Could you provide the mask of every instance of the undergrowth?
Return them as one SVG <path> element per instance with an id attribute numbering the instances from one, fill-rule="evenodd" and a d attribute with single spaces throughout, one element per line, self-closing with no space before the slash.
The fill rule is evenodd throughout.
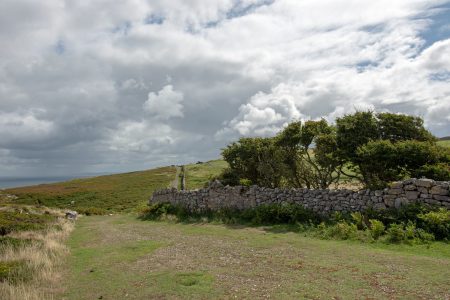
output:
<path id="1" fill-rule="evenodd" d="M 180 222 L 218 222 L 226 224 L 241 224 L 253 226 L 288 224 L 292 230 L 323 239 L 356 240 L 363 242 L 375 242 L 415 244 L 428 243 L 435 240 L 450 241 L 450 211 L 443 208 L 438 208 L 421 204 L 413 204 L 396 209 L 391 209 L 379 211 L 369 210 L 362 213 L 358 212 L 348 213 L 337 213 L 327 216 L 320 215 L 298 204 L 278 204 L 262 205 L 254 208 L 242 210 L 232 209 L 223 209 L 216 211 L 190 212 L 186 207 L 173 205 L 169 203 L 155 203 L 142 211 L 139 218 L 143 220 L 168 220 Z"/>

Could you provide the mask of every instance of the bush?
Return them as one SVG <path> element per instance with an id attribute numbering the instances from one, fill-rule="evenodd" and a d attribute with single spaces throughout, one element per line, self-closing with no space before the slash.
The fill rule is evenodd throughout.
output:
<path id="1" fill-rule="evenodd" d="M 395 243 L 399 243 L 405 240 L 405 236 L 404 225 L 402 224 L 395 224 L 395 223 L 390 225 L 387 231 L 387 240 L 390 242 Z"/>
<path id="2" fill-rule="evenodd" d="M 267 205 L 262 205 L 252 209 L 250 209 L 254 212 L 248 211 L 243 214 L 248 216 L 254 213 L 254 215 L 251 222 L 255 224 L 294 224 L 298 222 L 310 222 L 317 223 L 320 221 L 320 217 L 315 213 L 307 209 L 300 205 L 296 204 L 271 204 Z"/>
<path id="3" fill-rule="evenodd" d="M 404 223 L 396 224 L 391 224 L 387 231 L 387 242 L 398 243 L 404 242 L 409 244 L 412 243 L 419 243 L 428 242 L 434 240 L 435 238 L 433 234 L 429 233 L 422 229 L 415 226 L 417 225 L 410 221 L 405 225 Z"/>
<path id="4" fill-rule="evenodd" d="M 370 225 L 370 229 L 369 230 L 372 237 L 372 238 L 376 240 L 383 235 L 385 231 L 385 227 L 383 223 L 383 222 L 380 221 L 375 219 L 370 219 L 369 221 Z"/>
<path id="5" fill-rule="evenodd" d="M 450 165 L 447 163 L 439 163 L 435 164 L 427 164 L 418 169 L 414 172 L 412 176 L 419 178 L 424 177 L 440 181 L 446 181 L 450 180 Z"/>
<path id="6" fill-rule="evenodd" d="M 439 240 L 450 239 L 450 211 L 444 208 L 441 208 L 437 211 L 433 211 L 423 214 L 419 214 L 418 217 L 425 222 L 424 226 L 427 232 L 433 233 L 435 237 Z"/>
<path id="7" fill-rule="evenodd" d="M 141 212 L 140 218 L 142 219 L 149 220 L 155 220 L 159 219 L 162 215 L 171 214 L 176 214 L 177 210 L 176 207 L 169 203 L 157 203 L 152 205 L 151 205 L 147 208 Z"/>

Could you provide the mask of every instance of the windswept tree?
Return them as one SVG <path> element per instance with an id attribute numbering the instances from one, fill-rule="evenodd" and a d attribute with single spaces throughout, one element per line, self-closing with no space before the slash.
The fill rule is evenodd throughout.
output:
<path id="1" fill-rule="evenodd" d="M 296 187 L 319 188 L 326 188 L 338 181 L 341 173 L 342 162 L 340 158 L 335 155 L 336 145 L 335 129 L 323 119 L 319 121 L 307 121 L 303 124 L 299 121 L 290 124 L 276 136 L 277 145 L 281 147 L 285 153 L 285 158 L 284 162 L 287 171 L 286 178 L 290 186 Z"/>
<path id="2" fill-rule="evenodd" d="M 366 187 L 381 188 L 391 181 L 400 180 L 407 177 L 425 175 L 434 179 L 443 180 L 448 180 L 450 175 L 449 160 L 449 150 L 436 144 L 436 138 L 428 131 L 424 127 L 422 119 L 418 117 L 388 113 L 376 113 L 369 112 L 359 112 L 336 119 L 337 154 L 346 162 L 347 169 L 352 172 L 341 171 L 346 175 L 362 182 Z"/>

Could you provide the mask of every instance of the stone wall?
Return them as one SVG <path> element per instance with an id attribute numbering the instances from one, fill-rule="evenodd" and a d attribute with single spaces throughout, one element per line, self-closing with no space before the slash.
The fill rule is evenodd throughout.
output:
<path id="1" fill-rule="evenodd" d="M 354 191 L 343 189 L 338 190 L 282 189 L 273 189 L 254 186 L 248 187 L 238 186 L 232 187 L 223 185 L 217 181 L 213 182 L 208 188 L 189 191 L 178 191 L 174 189 L 168 189 L 156 191 L 149 200 L 150 204 L 162 202 L 166 202 L 187 207 L 190 211 L 197 212 L 208 210 L 217 210 L 223 208 L 234 208 L 241 209 L 252 208 L 264 204 L 279 203 L 296 203 L 322 214 L 338 211 L 346 212 L 363 211 L 371 207 L 378 210 L 393 207 L 397 207 L 413 202 L 419 202 L 450 208 L 449 182 L 438 182 L 428 179 L 409 179 L 402 182 L 393 183 L 390 188 L 375 191 L 367 190 Z"/>

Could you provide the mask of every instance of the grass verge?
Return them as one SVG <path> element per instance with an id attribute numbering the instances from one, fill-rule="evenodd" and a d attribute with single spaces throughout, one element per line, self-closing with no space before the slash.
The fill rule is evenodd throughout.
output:
<path id="1" fill-rule="evenodd" d="M 64 258 L 68 253 L 68 249 L 63 243 L 73 228 L 73 223 L 63 218 L 61 213 L 55 210 L 50 211 L 48 209 L 46 215 L 43 210 L 41 212 L 47 222 L 44 228 L 41 222 L 39 227 L 29 227 L 28 218 L 25 219 L 24 226 L 14 226 L 14 230 L 8 233 L 8 236 L 3 236 L 0 241 L 0 294 L 3 299 L 19 300 L 26 299 L 52 299 L 56 293 L 59 293 L 61 288 L 61 277 Z M 33 216 L 33 221 L 39 214 L 37 209 L 27 213 Z M 20 225 L 23 219 L 17 218 L 15 225 Z M 50 216 L 53 220 L 49 221 Z"/>

